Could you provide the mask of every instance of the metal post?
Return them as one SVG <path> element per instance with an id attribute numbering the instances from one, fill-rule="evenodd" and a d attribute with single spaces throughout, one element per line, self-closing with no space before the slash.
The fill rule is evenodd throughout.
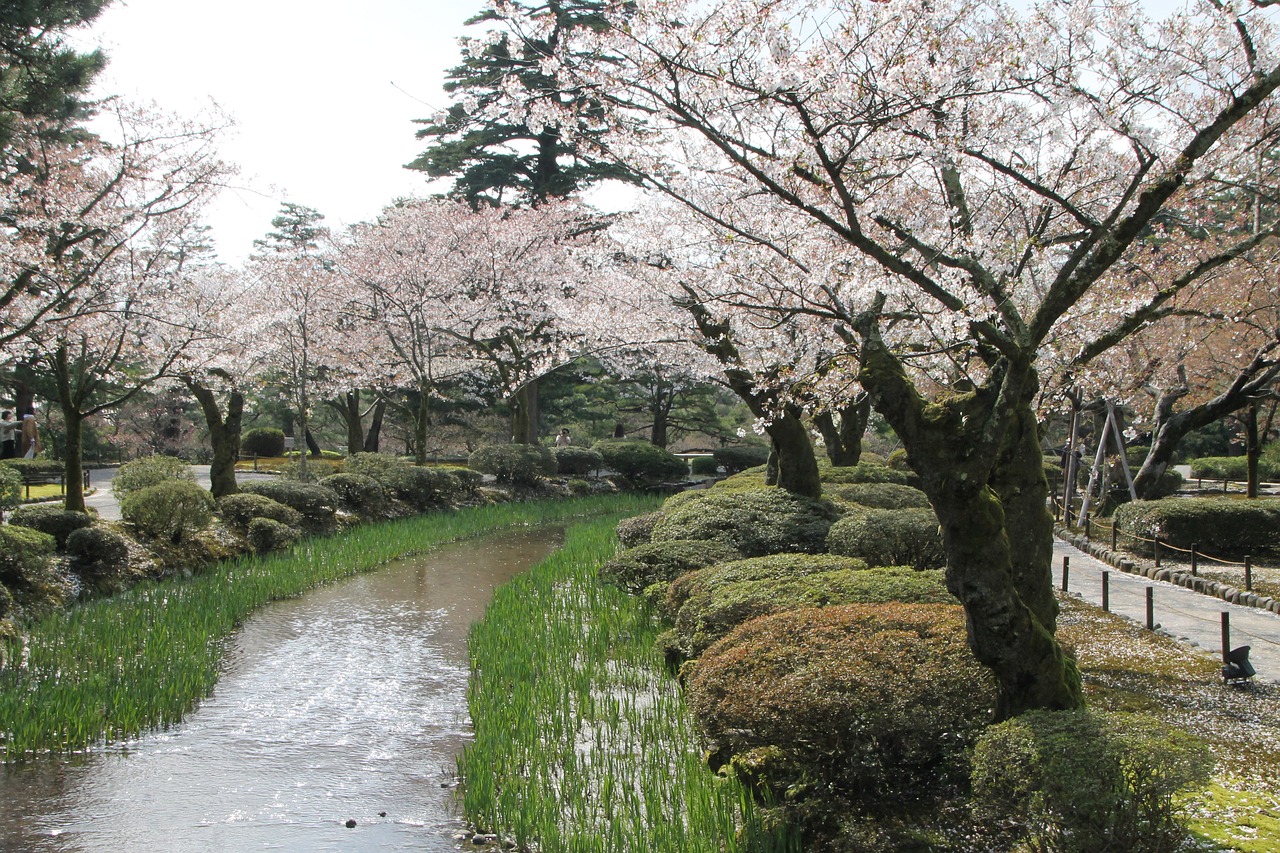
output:
<path id="1" fill-rule="evenodd" d="M 1246 554 L 1244 561 L 1244 582 L 1246 591 L 1252 591 L 1252 571 L 1251 556 Z"/>
<path id="2" fill-rule="evenodd" d="M 1110 572 L 1105 569 L 1102 573 L 1102 608 L 1105 612 L 1109 612 L 1109 578 Z"/>
<path id="3" fill-rule="evenodd" d="M 1154 552 L 1155 550 L 1156 560 L 1156 569 L 1160 568 L 1160 537 L 1158 536 L 1152 540 L 1151 547 Z"/>
<path id="4" fill-rule="evenodd" d="M 1154 588 L 1149 585 L 1146 589 L 1146 626 L 1148 630 L 1154 630 Z"/>
<path id="5" fill-rule="evenodd" d="M 1068 588 L 1069 568 L 1069 556 L 1063 556 L 1061 588 L 1063 592 L 1066 592 Z"/>
<path id="6" fill-rule="evenodd" d="M 1193 576 L 1198 576 L 1198 559 L 1197 550 L 1198 544 L 1194 542 L 1191 547 L 1191 572 Z"/>
<path id="7" fill-rule="evenodd" d="M 1230 649 L 1230 615 L 1228 611 L 1221 611 L 1221 637 L 1223 662 L 1226 663 Z"/>

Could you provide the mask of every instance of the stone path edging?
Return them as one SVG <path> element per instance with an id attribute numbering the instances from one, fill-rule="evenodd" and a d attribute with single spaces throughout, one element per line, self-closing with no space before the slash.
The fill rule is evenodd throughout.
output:
<path id="1" fill-rule="evenodd" d="M 1055 525 L 1055 536 L 1099 560 L 1106 563 L 1123 572 L 1144 576 L 1149 579 L 1168 582 L 1234 604 L 1267 610 L 1280 615 L 1280 600 L 1250 592 L 1208 578 L 1192 575 L 1189 571 L 1163 567 L 1157 568 L 1153 562 L 1143 560 L 1127 553 L 1114 552 L 1103 544 L 1089 539 L 1060 525 Z"/>

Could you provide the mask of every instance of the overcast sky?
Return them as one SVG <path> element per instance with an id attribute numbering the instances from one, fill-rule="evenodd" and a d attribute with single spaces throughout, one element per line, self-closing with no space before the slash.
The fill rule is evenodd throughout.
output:
<path id="1" fill-rule="evenodd" d="M 238 126 L 221 147 L 226 158 L 241 165 L 240 187 L 225 192 L 208 217 L 221 258 L 238 263 L 270 227 L 270 220 L 284 200 L 317 208 L 334 228 L 369 219 L 397 196 L 429 192 L 423 175 L 401 168 L 423 149 L 411 120 L 427 117 L 447 103 L 441 88 L 445 71 L 459 62 L 456 38 L 469 29 L 462 24 L 482 7 L 483 0 L 223 0 L 215 3 L 181 0 L 115 0 L 90 32 L 74 36 L 79 47 L 101 46 L 111 59 L 98 84 L 99 94 L 117 94 L 175 112 L 193 114 L 211 99 L 237 120 Z"/>

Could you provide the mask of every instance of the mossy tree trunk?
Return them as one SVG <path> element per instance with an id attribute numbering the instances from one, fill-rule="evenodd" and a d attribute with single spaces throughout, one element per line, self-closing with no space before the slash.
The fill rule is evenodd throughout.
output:
<path id="1" fill-rule="evenodd" d="M 513 444 L 537 444 L 538 398 L 538 385 L 535 378 L 522 386 L 511 397 L 511 429 Z"/>
<path id="2" fill-rule="evenodd" d="M 228 391 L 225 414 L 221 409 L 214 391 L 193 378 L 184 376 L 183 381 L 201 407 L 209 432 L 212 454 L 210 469 L 210 490 L 214 497 L 220 497 L 238 492 L 235 469 L 240 449 L 244 403 L 243 394 L 237 390 Z"/>
<path id="3" fill-rule="evenodd" d="M 1004 719 L 1030 709 L 1071 709 L 1083 705 L 1078 670 L 1054 638 L 1056 611 L 1051 582 L 1052 522 L 1046 506 L 1047 490 L 1032 403 L 1038 385 L 1031 365 L 998 360 L 985 384 L 974 391 L 926 402 L 873 329 L 865 338 L 860 378 L 875 406 L 900 436 L 913 469 L 917 471 L 941 524 L 947 557 L 946 583 L 965 608 L 970 644 L 977 658 L 992 670 L 999 686 L 998 717 Z"/>
<path id="4" fill-rule="evenodd" d="M 366 431 L 362 451 L 375 453 L 379 451 L 380 443 L 380 436 L 388 400 L 384 396 L 379 396 L 372 409 L 372 414 L 369 429 Z"/>
<path id="5" fill-rule="evenodd" d="M 863 436 L 870 416 L 871 404 L 869 395 L 864 393 L 849 404 L 840 408 L 835 414 L 829 411 L 820 412 L 813 417 L 814 424 L 823 438 L 827 456 L 833 466 L 846 467 L 857 465 L 860 459 Z"/>

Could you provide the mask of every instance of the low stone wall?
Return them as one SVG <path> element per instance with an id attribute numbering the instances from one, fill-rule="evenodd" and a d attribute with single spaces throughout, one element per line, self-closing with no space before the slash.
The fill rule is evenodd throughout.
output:
<path id="1" fill-rule="evenodd" d="M 1113 551 L 1103 543 L 1087 539 L 1082 535 L 1060 525 L 1055 525 L 1055 536 L 1099 560 L 1127 573 L 1141 575 L 1153 580 L 1170 582 L 1231 603 L 1264 609 L 1280 615 L 1280 600 L 1250 592 L 1200 576 L 1192 575 L 1190 571 L 1179 568 L 1161 567 L 1157 568 L 1152 561 L 1143 560 L 1125 552 Z"/>

